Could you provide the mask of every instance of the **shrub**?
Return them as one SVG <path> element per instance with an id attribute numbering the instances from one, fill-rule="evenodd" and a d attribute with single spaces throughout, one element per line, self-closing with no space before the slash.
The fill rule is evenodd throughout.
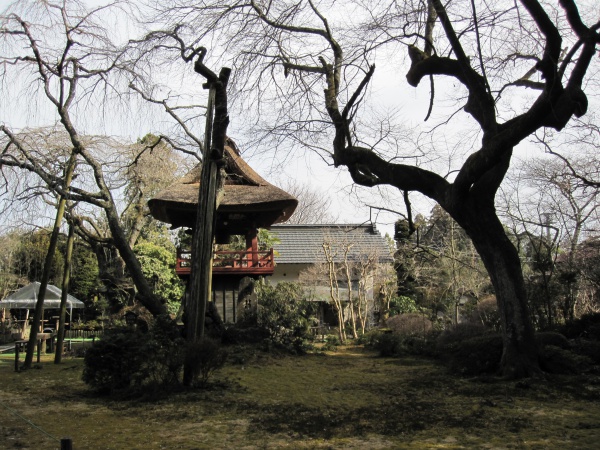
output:
<path id="1" fill-rule="evenodd" d="M 433 330 L 433 322 L 421 314 L 415 313 L 409 313 L 407 314 L 403 314 L 391 317 L 387 319 L 385 324 L 387 328 L 391 330 L 393 334 L 405 336 L 425 336 Z"/>
<path id="2" fill-rule="evenodd" d="M 485 374 L 491 374 L 499 371 L 503 348 L 502 337 L 498 334 L 488 334 L 469 338 L 455 345 L 440 347 L 438 345 L 438 351 L 443 361 L 445 361 L 452 372 L 467 376 L 475 376 Z"/>
<path id="3" fill-rule="evenodd" d="M 247 343 L 248 344 L 255 344 L 260 343 L 269 338 L 269 333 L 263 328 L 256 326 L 249 326 L 245 324 L 236 323 L 235 325 L 226 328 L 221 340 L 223 344 L 231 345 Z"/>
<path id="4" fill-rule="evenodd" d="M 379 351 L 380 356 L 386 357 L 393 356 L 400 356 L 402 348 L 402 337 L 398 335 L 390 333 L 381 333 L 374 342 L 375 349 Z"/>
<path id="5" fill-rule="evenodd" d="M 431 337 L 434 335 L 430 334 L 424 336 L 407 336 L 393 333 L 388 330 L 379 330 L 366 334 L 363 342 L 368 346 L 378 351 L 381 356 L 398 356 L 409 355 L 432 356 L 434 353 Z"/>
<path id="6" fill-rule="evenodd" d="M 419 312 L 419 308 L 416 303 L 415 300 L 410 297 L 406 296 L 398 296 L 390 300 L 389 313 L 390 316 L 401 315 L 399 314 L 417 313 Z"/>
<path id="7" fill-rule="evenodd" d="M 264 283 L 257 285 L 258 303 L 257 322 L 259 327 L 263 328 L 268 334 L 270 342 L 279 347 L 295 353 L 304 353 L 308 346 L 308 341 L 313 340 L 310 332 L 311 318 L 314 312 L 314 305 L 303 299 L 303 291 L 300 285 L 295 283 L 280 283 L 274 286 Z"/>
<path id="8" fill-rule="evenodd" d="M 457 324 L 443 331 L 438 337 L 436 343 L 436 348 L 441 352 L 453 351 L 465 340 L 491 333 L 485 328 L 481 324 L 465 323 L 463 324 Z"/>
<path id="9" fill-rule="evenodd" d="M 192 379 L 200 381 L 201 385 L 206 385 L 211 375 L 217 370 L 223 367 L 227 358 L 227 353 L 215 339 L 205 338 L 201 342 L 188 343 L 185 347 L 185 364 L 190 367 L 192 374 Z"/>
<path id="10" fill-rule="evenodd" d="M 341 345 L 341 341 L 338 335 L 330 334 L 325 336 L 325 344 L 320 348 L 324 351 L 330 351 L 334 352 L 336 351 L 338 346 Z"/>
<path id="11" fill-rule="evenodd" d="M 422 314 L 416 313 L 406 313 L 388 318 L 385 323 L 386 327 L 372 330 L 361 336 L 359 343 L 378 351 L 381 356 L 394 356 L 413 355 L 430 356 L 434 355 L 433 347 L 434 337 L 436 333 L 433 326 L 433 322 Z"/>
<path id="12" fill-rule="evenodd" d="M 569 339 L 583 338 L 600 341 L 600 313 L 590 313 L 582 316 L 574 321 L 568 322 L 558 329 L 559 331 Z"/>
<path id="13" fill-rule="evenodd" d="M 436 353 L 452 372 L 468 376 L 473 376 L 494 373 L 499 369 L 503 348 L 503 342 L 500 334 L 492 332 L 480 324 L 458 324 L 446 330 L 439 335 L 436 342 Z"/>
<path id="14" fill-rule="evenodd" d="M 145 348 L 148 358 L 145 363 L 148 377 L 148 381 L 158 384 L 178 384 L 182 366 L 184 361 L 185 351 L 185 340 L 175 322 L 171 320 L 169 316 L 159 316 L 155 320 L 153 325 L 150 330 Z"/>
<path id="15" fill-rule="evenodd" d="M 145 336 L 138 332 L 128 329 L 120 329 L 106 332 L 101 340 L 97 340 L 86 352 L 84 360 L 83 381 L 101 393 L 109 394 L 115 391 L 124 389 L 134 385 L 139 385 L 146 377 L 144 366 L 146 355 L 144 349 L 146 345 Z"/>
<path id="16" fill-rule="evenodd" d="M 434 335 L 435 334 L 431 333 L 426 336 L 409 336 L 404 338 L 402 342 L 403 346 L 403 349 L 406 354 L 424 356 L 435 356 L 435 344 Z"/>
<path id="17" fill-rule="evenodd" d="M 374 328 L 376 329 L 369 330 L 364 333 L 359 335 L 358 339 L 356 341 L 357 345 L 363 345 L 368 347 L 372 347 L 373 345 L 374 340 L 378 334 L 382 332 L 383 329 L 379 328 Z"/>
<path id="18" fill-rule="evenodd" d="M 600 341 L 578 340 L 574 344 L 572 351 L 580 355 L 584 356 L 588 358 L 595 364 L 600 364 Z"/>
<path id="19" fill-rule="evenodd" d="M 571 346 L 569 342 L 566 337 L 559 333 L 555 332 L 547 332 L 540 332 L 536 333 L 536 342 L 538 346 L 542 348 L 548 346 L 552 346 L 557 347 L 563 349 L 569 349 Z"/>
<path id="20" fill-rule="evenodd" d="M 576 374 L 587 370 L 592 365 L 592 361 L 586 356 L 577 354 L 560 347 L 552 345 L 543 346 L 540 352 L 540 365 L 543 371 L 555 374 Z"/>
<path id="21" fill-rule="evenodd" d="M 84 362 L 83 381 L 101 393 L 110 394 L 120 390 L 147 385 L 156 385 L 177 384 L 184 360 L 184 341 L 176 325 L 167 317 L 158 317 L 149 332 L 143 333 L 137 329 L 125 328 L 108 331 L 86 351 Z"/>

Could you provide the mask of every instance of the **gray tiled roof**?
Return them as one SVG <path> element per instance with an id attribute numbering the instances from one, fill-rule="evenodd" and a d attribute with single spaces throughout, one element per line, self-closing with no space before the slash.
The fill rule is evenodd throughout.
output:
<path id="1" fill-rule="evenodd" d="M 334 250 L 338 254 L 336 261 L 342 261 L 342 249 L 350 245 L 349 260 L 358 260 L 370 254 L 374 254 L 378 256 L 381 262 L 392 262 L 389 248 L 386 241 L 373 225 L 337 224 L 312 224 L 284 225 L 274 225 L 269 229 L 281 242 L 273 246 L 276 253 L 275 260 L 277 264 L 309 264 L 324 260 L 323 242 L 329 242 Z"/>

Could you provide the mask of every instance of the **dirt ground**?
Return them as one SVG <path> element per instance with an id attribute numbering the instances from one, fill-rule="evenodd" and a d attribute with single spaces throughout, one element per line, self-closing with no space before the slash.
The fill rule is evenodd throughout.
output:
<path id="1" fill-rule="evenodd" d="M 513 382 L 493 378 L 467 379 L 452 376 L 433 360 L 415 358 L 382 358 L 359 347 L 345 347 L 334 353 L 317 353 L 304 356 L 275 356 L 253 350 L 236 357 L 214 376 L 214 381 L 208 388 L 174 392 L 156 392 L 135 398 L 108 399 L 96 396 L 81 381 L 83 361 L 74 357 L 57 366 L 44 357 L 38 369 L 16 374 L 10 355 L 0 358 L 0 449 L 60 449 L 60 437 L 71 437 L 74 449 L 145 449 L 424 449 L 594 449 L 600 445 L 600 376 L 568 376 Z"/>

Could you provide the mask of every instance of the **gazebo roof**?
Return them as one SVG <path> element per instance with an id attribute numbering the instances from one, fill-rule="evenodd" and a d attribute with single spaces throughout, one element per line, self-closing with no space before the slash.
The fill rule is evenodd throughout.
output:
<path id="1" fill-rule="evenodd" d="M 4 299 L 0 301 L 0 309 L 4 308 L 9 309 L 35 309 L 40 287 L 40 282 L 33 282 L 26 286 L 11 294 Z M 43 307 L 45 309 L 52 309 L 59 308 L 61 302 L 62 290 L 52 284 L 47 284 Z M 67 308 L 84 308 L 84 303 L 67 293 Z"/>
<path id="2" fill-rule="evenodd" d="M 296 198 L 268 182 L 254 171 L 242 158 L 235 144 L 231 139 L 227 139 L 224 156 L 226 178 L 224 184 L 224 194 L 217 212 L 217 228 L 232 234 L 244 234 L 252 227 L 268 227 L 273 224 L 286 221 L 294 211 L 298 202 Z M 194 223 L 198 199 L 201 169 L 201 164 L 199 164 L 174 184 L 158 194 L 148 202 L 151 213 L 156 219 L 172 224 L 173 229 L 181 226 L 192 227 Z"/>

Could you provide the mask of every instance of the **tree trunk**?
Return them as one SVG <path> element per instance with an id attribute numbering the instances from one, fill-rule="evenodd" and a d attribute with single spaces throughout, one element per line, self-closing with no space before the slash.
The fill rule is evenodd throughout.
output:
<path id="1" fill-rule="evenodd" d="M 46 291 L 50 276 L 50 271 L 58 242 L 59 233 L 66 206 L 66 198 L 62 196 L 59 199 L 55 220 L 43 268 L 38 295 L 34 312 L 26 354 L 23 369 L 30 369 L 32 365 L 34 353 L 34 349 L 37 341 L 37 336 L 43 314 L 43 307 Z M 70 156 L 66 166 L 63 181 L 65 190 L 68 190 L 72 181 L 76 164 L 77 154 L 73 151 Z"/>
<path id="2" fill-rule="evenodd" d="M 352 329 L 353 338 L 358 340 L 358 336 L 356 324 L 356 316 L 352 296 L 353 292 L 352 287 L 352 280 L 350 264 L 348 260 L 348 252 L 350 248 L 349 247 L 345 250 L 344 263 L 344 270 L 346 278 L 348 292 L 347 293 L 347 297 L 348 305 L 350 312 L 351 325 Z"/>
<path id="3" fill-rule="evenodd" d="M 59 327 L 57 331 L 57 338 L 54 362 L 56 364 L 60 364 L 62 360 L 63 346 L 64 341 L 67 304 L 68 288 L 70 282 L 71 266 L 73 250 L 74 236 L 74 227 L 71 223 L 69 227 L 65 260 L 65 264 L 63 274 L 62 290 L 61 297 L 59 321 Z"/>
<path id="4" fill-rule="evenodd" d="M 146 307 L 153 316 L 167 314 L 167 310 L 165 306 L 155 294 L 145 277 L 140 263 L 132 249 L 129 245 L 129 241 L 120 223 L 120 220 L 113 206 L 105 208 L 107 220 L 112 237 L 113 244 L 118 251 L 126 266 L 138 292 L 140 301 L 144 307 Z M 110 204 L 113 205 L 112 198 Z"/>
<path id="5" fill-rule="evenodd" d="M 468 206 L 463 203 L 461 214 L 456 220 L 465 230 L 472 240 L 490 276 L 495 292 L 503 329 L 503 352 L 501 362 L 502 375 L 508 378 L 520 378 L 534 375 L 540 372 L 536 345 L 528 308 L 525 288 L 520 260 L 516 249 L 507 236 L 502 225 L 497 216 L 493 205 L 484 206 L 472 203 Z"/>

